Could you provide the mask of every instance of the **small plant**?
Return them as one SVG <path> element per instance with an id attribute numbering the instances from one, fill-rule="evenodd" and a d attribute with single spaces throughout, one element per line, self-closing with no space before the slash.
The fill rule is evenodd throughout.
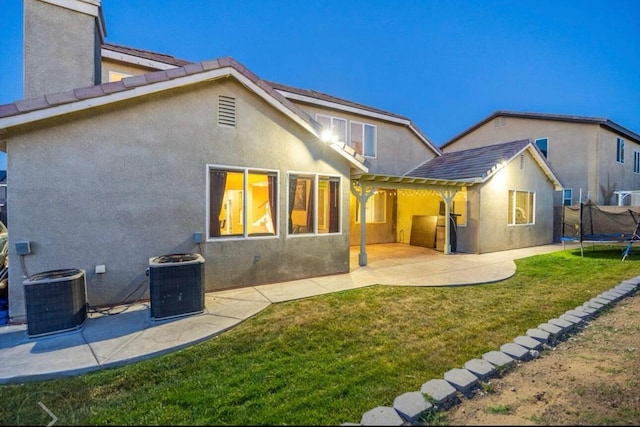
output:
<path id="1" fill-rule="evenodd" d="M 489 414 L 504 415 L 510 414 L 512 411 L 512 407 L 509 405 L 499 405 L 492 407 L 488 407 L 484 410 Z"/>
<path id="2" fill-rule="evenodd" d="M 434 426 L 443 426 L 448 425 L 447 412 L 437 409 L 432 409 L 427 411 L 420 417 L 420 421 L 425 425 Z"/>
<path id="3" fill-rule="evenodd" d="M 495 385 L 493 383 L 489 382 L 485 382 L 481 383 L 480 387 L 483 392 L 487 394 L 494 394 L 496 391 Z"/>

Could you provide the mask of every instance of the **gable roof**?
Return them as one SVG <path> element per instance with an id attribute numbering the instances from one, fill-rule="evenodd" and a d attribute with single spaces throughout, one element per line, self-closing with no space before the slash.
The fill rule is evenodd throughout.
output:
<path id="1" fill-rule="evenodd" d="M 568 115 L 553 114 L 507 111 L 499 110 L 470 127 L 443 144 L 439 147 L 442 149 L 487 123 L 498 117 L 509 117 L 530 119 L 556 121 L 590 124 L 595 124 L 611 130 L 637 142 L 640 143 L 640 135 L 625 128 L 610 120 L 605 118 Z"/>
<path id="2" fill-rule="evenodd" d="M 415 124 L 411 119 L 400 115 L 340 98 L 324 93 L 313 90 L 302 89 L 270 81 L 269 83 L 284 96 L 289 99 L 295 100 L 301 103 L 319 106 L 341 111 L 363 115 L 389 122 L 406 126 L 413 133 L 429 148 L 438 156 L 443 153 Z"/>
<path id="3" fill-rule="evenodd" d="M 313 90 L 303 89 L 271 81 L 265 81 L 288 99 L 293 99 L 301 103 L 316 105 L 367 116 L 407 126 L 421 141 L 437 155 L 441 156 L 442 152 L 409 118 L 396 114 Z M 102 43 L 102 56 L 123 62 L 163 70 L 188 65 L 191 61 L 181 60 L 169 55 L 108 43 Z"/>
<path id="4" fill-rule="evenodd" d="M 101 50 L 101 57 L 136 65 L 143 66 L 155 69 L 165 69 L 184 66 L 193 62 L 175 58 L 170 55 L 128 47 L 111 43 L 103 43 Z"/>
<path id="5" fill-rule="evenodd" d="M 283 96 L 268 83 L 260 78 L 234 59 L 229 57 L 197 63 L 189 63 L 183 66 L 171 68 L 125 78 L 119 81 L 101 84 L 14 102 L 0 106 L 0 138 L 5 134 L 7 128 L 37 121 L 145 95 L 197 83 L 231 76 L 311 133 L 320 141 L 322 126 L 301 109 Z M 328 144 L 337 152 L 351 163 L 356 168 L 366 172 L 368 170 L 361 155 L 345 149 L 344 145 Z"/>
<path id="6" fill-rule="evenodd" d="M 555 190 L 561 190 L 562 186 L 557 176 L 536 145 L 527 139 L 497 144 L 448 153 L 429 160 L 404 175 L 415 177 L 426 177 L 434 179 L 459 180 L 472 180 L 476 182 L 485 182 L 506 164 L 510 162 L 528 149 L 538 164 L 554 185 Z"/>

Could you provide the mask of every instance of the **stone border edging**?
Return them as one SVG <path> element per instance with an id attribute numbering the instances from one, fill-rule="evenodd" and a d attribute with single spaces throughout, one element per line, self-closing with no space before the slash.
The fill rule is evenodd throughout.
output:
<path id="1" fill-rule="evenodd" d="M 499 351 L 490 351 L 484 354 L 481 359 L 472 359 L 465 363 L 463 368 L 454 368 L 444 374 L 444 379 L 433 379 L 424 383 L 419 391 L 408 392 L 396 397 L 392 407 L 379 406 L 364 413 L 359 423 L 343 423 L 342 426 L 401 426 L 424 425 L 421 418 L 433 410 L 447 410 L 461 402 L 461 397 L 472 399 L 483 382 L 514 366 L 519 362 L 524 362 L 538 358 L 541 351 L 556 346 L 558 342 L 566 339 L 603 311 L 624 298 L 635 294 L 640 285 L 640 275 L 626 280 L 575 308 L 567 311 L 561 315 L 527 331 L 525 335 L 516 337 L 513 341 L 502 345 Z"/>

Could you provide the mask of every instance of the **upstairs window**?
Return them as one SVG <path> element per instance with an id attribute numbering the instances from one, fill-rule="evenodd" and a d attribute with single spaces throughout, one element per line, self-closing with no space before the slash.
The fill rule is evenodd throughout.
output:
<path id="1" fill-rule="evenodd" d="M 506 126 L 506 117 L 496 117 L 494 121 L 494 126 L 495 128 L 502 127 Z"/>
<path id="2" fill-rule="evenodd" d="M 617 138 L 617 142 L 616 161 L 619 163 L 624 163 L 624 140 L 620 138 Z"/>
<path id="3" fill-rule="evenodd" d="M 508 197 L 508 224 L 513 225 L 534 224 L 535 200 L 535 192 L 523 191 L 509 190 Z"/>
<path id="4" fill-rule="evenodd" d="M 535 140 L 536 147 L 537 146 L 540 150 L 546 159 L 547 157 L 548 159 L 548 138 L 539 138 Z"/>
<path id="5" fill-rule="evenodd" d="M 377 130 L 376 126 L 370 124 L 354 121 L 348 121 L 344 119 L 321 114 L 316 114 L 316 120 L 323 126 L 323 138 L 334 141 L 341 141 L 353 148 L 355 152 L 364 156 L 374 158 L 377 156 Z"/>
<path id="6" fill-rule="evenodd" d="M 376 157 L 376 128 L 372 125 L 351 121 L 351 139 L 350 146 L 358 153 L 366 157 Z"/>
<path id="7" fill-rule="evenodd" d="M 636 173 L 640 173 L 640 151 L 634 151 L 634 155 L 633 172 Z"/>
<path id="8" fill-rule="evenodd" d="M 341 118 L 333 117 L 325 115 L 317 114 L 315 119 L 322 125 L 324 130 L 329 133 L 332 139 L 336 139 L 338 141 L 347 142 L 347 120 Z"/>
<path id="9" fill-rule="evenodd" d="M 572 204 L 572 189 L 564 189 L 563 192 L 563 205 L 566 206 L 571 206 Z"/>

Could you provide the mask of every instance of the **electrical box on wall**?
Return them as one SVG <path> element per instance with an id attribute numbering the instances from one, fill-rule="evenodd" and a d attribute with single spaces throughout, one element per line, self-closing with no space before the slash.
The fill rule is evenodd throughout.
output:
<path id="1" fill-rule="evenodd" d="M 16 253 L 19 255 L 28 255 L 31 253 L 30 242 L 28 241 L 17 241 L 15 245 L 16 249 Z"/>
<path id="2" fill-rule="evenodd" d="M 193 235 L 193 239 L 194 243 L 202 243 L 203 239 L 202 237 L 202 233 L 198 232 L 195 232 Z"/>

